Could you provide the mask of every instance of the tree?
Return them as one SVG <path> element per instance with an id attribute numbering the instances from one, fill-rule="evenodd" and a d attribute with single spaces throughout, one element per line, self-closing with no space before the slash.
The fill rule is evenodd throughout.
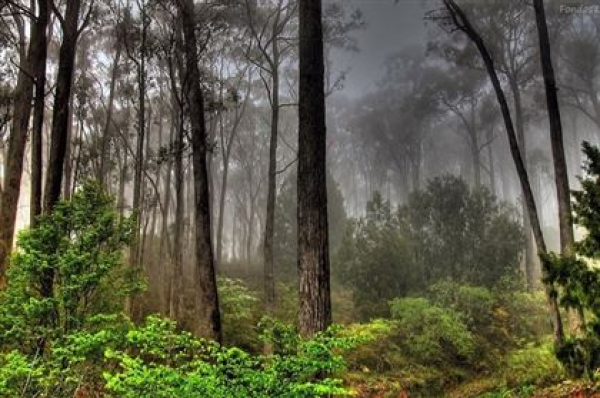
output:
<path id="1" fill-rule="evenodd" d="M 371 200 L 367 203 L 366 216 L 348 222 L 341 244 L 335 255 L 335 277 L 352 290 L 353 302 L 360 318 L 366 319 L 390 315 L 388 302 L 394 298 L 405 296 L 422 284 L 420 275 L 411 255 L 410 242 L 404 234 L 400 218 L 388 201 L 384 200 L 380 193 L 376 192 Z"/>
<path id="2" fill-rule="evenodd" d="M 420 283 L 414 283 L 415 287 L 425 288 L 441 280 L 450 278 L 462 283 L 491 287 L 498 283 L 504 276 L 517 276 L 519 263 L 524 241 L 523 233 L 515 214 L 511 208 L 497 201 L 487 188 L 481 187 L 470 190 L 465 181 L 453 176 L 444 176 L 430 180 L 425 190 L 412 193 L 407 204 L 399 209 L 400 222 L 413 250 L 414 260 L 423 274 Z"/>
<path id="3" fill-rule="evenodd" d="M 330 271 L 329 256 L 329 242 L 327 210 L 326 167 L 326 138 L 323 37 L 321 0 L 299 0 L 299 36 L 300 40 L 299 63 L 300 76 L 299 89 L 299 136 L 298 159 L 298 246 L 299 296 L 298 328 L 302 335 L 311 335 L 328 327 L 331 321 Z"/>
<path id="4" fill-rule="evenodd" d="M 211 239 L 211 222 L 208 175 L 206 164 L 207 160 L 207 138 L 205 120 L 204 97 L 200 83 L 201 79 L 198 63 L 198 54 L 196 32 L 196 14 L 193 0 L 178 0 L 178 8 L 181 19 L 184 42 L 186 84 L 182 87 L 184 91 L 188 109 L 191 127 L 191 138 L 193 163 L 195 198 L 195 224 L 196 278 L 199 326 L 197 331 L 199 335 L 220 342 L 222 337 L 216 280 L 213 251 Z"/>
<path id="5" fill-rule="evenodd" d="M 46 52 L 46 29 L 48 17 L 48 8 L 45 1 L 41 0 L 38 3 L 38 13 L 31 25 L 31 41 L 27 51 L 23 18 L 19 9 L 12 10 L 15 22 L 20 32 L 20 42 L 19 46 L 20 64 L 14 98 L 14 108 L 12 118 L 12 129 L 9 139 L 5 179 L 0 199 L 0 223 L 2 227 L 0 231 L 0 289 L 4 287 L 7 261 L 13 242 L 18 200 L 20 192 L 23 161 L 31 112 L 31 105 L 35 83 L 38 98 L 45 89 L 39 85 L 44 84 L 42 72 L 45 76 Z M 36 123 L 34 127 L 34 148 L 39 149 L 38 141 L 41 131 L 40 122 L 41 124 L 40 112 L 43 112 L 43 98 L 36 100 Z M 34 184 L 34 195 L 39 196 L 39 184 Z M 35 178 L 41 178 L 38 173 Z"/>
<path id="6" fill-rule="evenodd" d="M 450 25 L 451 29 L 455 29 L 465 34 L 477 49 L 483 61 L 495 92 L 498 103 L 501 109 L 511 152 L 516 168 L 531 224 L 537 246 L 538 253 L 542 254 L 548 252 L 538 216 L 537 207 L 524 161 L 522 156 L 509 106 L 496 69 L 494 61 L 483 39 L 460 6 L 453 0 L 444 0 L 444 7 L 447 14 L 437 18 L 443 24 Z M 552 318 L 554 340 L 557 347 L 561 345 L 564 339 L 564 334 L 561 317 L 558 306 L 555 288 L 552 284 L 546 283 L 545 286 Z M 544 274 L 549 270 L 544 269 Z"/>
<path id="7" fill-rule="evenodd" d="M 259 67 L 259 73 L 268 94 L 268 101 L 271 109 L 270 128 L 269 157 L 267 181 L 266 217 L 263 244 L 265 307 L 268 314 L 272 314 L 275 298 L 274 273 L 274 253 L 273 249 L 277 178 L 277 154 L 279 127 L 281 106 L 280 101 L 280 68 L 283 61 L 290 50 L 291 46 L 283 41 L 286 27 L 290 22 L 296 11 L 296 1 L 277 0 L 274 4 L 269 3 L 260 7 L 251 6 L 252 0 L 245 0 L 247 15 L 248 25 L 259 54 L 258 61 L 250 57 L 250 61 Z M 257 17 L 264 19 L 262 26 L 256 26 L 255 16 L 261 10 L 264 14 Z"/>
<path id="8" fill-rule="evenodd" d="M 543 0 L 533 0 L 535 11 L 540 50 L 541 61 L 549 119 L 552 154 L 557 197 L 561 253 L 567 255 L 573 250 L 574 236 L 571 209 L 570 192 L 567 165 L 564 148 L 562 124 L 557 93 L 558 89 L 552 60 L 549 36 Z M 578 314 L 571 317 L 571 331 L 577 333 L 584 323 L 582 309 Z"/>
<path id="9" fill-rule="evenodd" d="M 33 113 L 31 140 L 31 204 L 30 215 L 31 223 L 35 224 L 36 218 L 42 211 L 42 181 L 43 177 L 42 173 L 43 161 L 42 153 L 43 145 L 43 131 L 45 107 L 46 87 L 47 38 L 47 27 L 50 15 L 48 0 L 38 0 L 38 14 L 35 24 L 35 33 L 31 36 L 37 40 L 30 45 L 37 47 L 36 58 L 33 62 L 33 67 L 32 71 L 35 78 L 35 97 Z"/>

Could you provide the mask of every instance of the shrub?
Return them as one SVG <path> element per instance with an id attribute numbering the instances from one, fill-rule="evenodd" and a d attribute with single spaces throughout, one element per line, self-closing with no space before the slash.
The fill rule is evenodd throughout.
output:
<path id="1" fill-rule="evenodd" d="M 474 354 L 474 340 L 465 323 L 459 314 L 451 309 L 438 306 L 425 298 L 403 298 L 393 300 L 390 305 L 392 317 L 396 322 L 396 333 L 403 351 L 412 359 L 426 365 L 440 365 L 447 364 L 460 365 L 467 364 Z"/>
<path id="2" fill-rule="evenodd" d="M 252 356 L 237 348 L 227 348 L 195 338 L 187 333 L 177 333 L 173 322 L 150 317 L 143 327 L 128 332 L 126 349 L 107 351 L 107 359 L 115 361 L 118 365 L 115 371 L 105 373 L 106 387 L 120 397 L 209 397 L 222 398 L 249 397 L 320 397 L 332 394 L 347 395 L 347 391 L 341 386 L 341 380 L 328 377 L 317 378 L 318 375 L 330 375 L 343 369 L 345 363 L 337 350 L 345 350 L 352 346 L 352 340 L 341 336 L 335 327 L 307 341 L 300 339 L 293 329 L 271 324 L 267 330 L 276 330 L 282 333 L 273 345 L 279 347 L 273 356 Z"/>

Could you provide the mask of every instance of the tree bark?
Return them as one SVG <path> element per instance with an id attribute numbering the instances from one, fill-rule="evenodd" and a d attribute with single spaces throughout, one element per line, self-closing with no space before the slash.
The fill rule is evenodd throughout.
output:
<path id="1" fill-rule="evenodd" d="M 33 23 L 30 48 L 26 50 L 26 40 L 24 28 L 24 22 L 21 15 L 17 13 L 15 19 L 20 31 L 20 62 L 14 98 L 14 106 L 11 132 L 8 141 L 8 151 L 5 163 L 5 171 L 3 188 L 0 203 L 0 289 L 4 288 L 6 281 L 5 274 L 9 256 L 12 249 L 18 206 L 23 168 L 23 162 L 26 145 L 28 128 L 31 114 L 34 82 L 32 78 L 34 70 L 33 61 L 39 59 L 40 46 L 33 43 L 39 44 L 41 32 L 37 23 Z"/>
<path id="2" fill-rule="evenodd" d="M 551 143 L 557 192 L 557 200 L 559 212 L 559 225 L 561 245 L 561 253 L 570 254 L 574 243 L 569 184 L 567 167 L 564 148 L 562 125 L 557 93 L 557 87 L 551 55 L 550 44 L 543 0 L 534 0 L 534 4 L 539 40 L 541 61 L 545 87 L 550 129 Z"/>
<path id="3" fill-rule="evenodd" d="M 47 55 L 47 31 L 49 19 L 49 10 L 47 0 L 38 0 L 38 16 L 35 22 L 35 34 L 32 34 L 32 41 L 31 45 L 38 47 L 37 58 L 33 60 L 32 71 L 36 79 L 35 84 L 35 96 L 31 142 L 31 190 L 30 213 L 31 225 L 35 226 L 37 217 L 42 213 L 42 189 L 43 167 L 43 131 L 45 107 L 46 71 Z"/>
<path id="4" fill-rule="evenodd" d="M 81 0 L 68 1 L 63 24 L 63 40 L 60 47 L 58 71 L 54 104 L 50 151 L 45 185 L 44 204 L 44 212 L 50 212 L 58 201 L 60 196 L 68 137 L 68 131 L 71 91 L 73 79 L 77 42 L 79 35 L 78 21 L 81 7 Z"/>
<path id="5" fill-rule="evenodd" d="M 196 279 L 198 291 L 198 316 L 199 324 L 196 332 L 202 336 L 220 342 L 222 338 L 221 326 L 211 234 L 211 222 L 209 188 L 209 184 L 207 168 L 207 135 L 205 121 L 204 99 L 200 82 L 200 75 L 198 64 L 195 13 L 193 0 L 178 0 L 184 37 L 184 52 L 186 56 L 186 64 L 187 84 L 183 89 L 186 94 L 188 108 L 191 125 L 191 137 L 195 195 L 195 225 Z"/>
<path id="6" fill-rule="evenodd" d="M 269 149 L 268 182 L 264 243 L 263 251 L 264 263 L 264 278 L 265 310 L 268 315 L 272 315 L 274 310 L 275 294 L 274 263 L 274 251 L 273 246 L 275 227 L 274 229 L 275 218 L 277 166 L 277 152 L 280 108 L 279 93 L 279 48 L 276 33 L 274 33 L 272 46 L 273 56 L 272 84 L 271 113 L 271 127 Z M 277 18 L 273 28 L 277 28 L 278 23 Z"/>
<path id="7" fill-rule="evenodd" d="M 574 241 L 574 235 L 571 210 L 571 202 L 566 158 L 565 156 L 562 124 L 558 100 L 556 80 L 552 60 L 550 43 L 543 0 L 533 0 L 535 11 L 540 51 L 541 62 L 545 89 L 549 120 L 552 152 L 557 196 L 561 253 L 566 256 L 571 255 L 573 251 Z M 578 313 L 570 316 L 570 325 L 572 333 L 579 333 L 583 326 L 583 317 L 581 308 Z"/>
<path id="8" fill-rule="evenodd" d="M 330 282 L 326 176 L 326 137 L 322 11 L 321 0 L 299 0 L 299 34 L 300 40 L 299 63 L 300 74 L 299 91 L 298 201 L 298 250 L 299 296 L 298 327 L 302 336 L 309 336 L 328 327 L 332 320 L 331 309 Z"/>

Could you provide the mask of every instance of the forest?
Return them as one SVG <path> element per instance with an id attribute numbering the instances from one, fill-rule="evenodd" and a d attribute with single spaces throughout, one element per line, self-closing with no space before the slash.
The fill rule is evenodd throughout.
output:
<path id="1" fill-rule="evenodd" d="M 595 0 L 0 0 L 0 397 L 57 398 L 311 398 L 315 397 L 600 398 L 600 4 Z"/>

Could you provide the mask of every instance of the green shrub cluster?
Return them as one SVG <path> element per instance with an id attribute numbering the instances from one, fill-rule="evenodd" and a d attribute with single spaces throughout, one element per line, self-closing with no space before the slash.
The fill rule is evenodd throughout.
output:
<path id="1" fill-rule="evenodd" d="M 239 348 L 229 348 L 205 341 L 178 330 L 175 322 L 151 316 L 138 327 L 122 314 L 122 303 L 127 295 L 140 290 L 141 286 L 136 277 L 125 272 L 121 259 L 121 250 L 131 235 L 131 220 L 119 220 L 113 209 L 113 200 L 96 184 L 88 183 L 68 201 L 60 202 L 53 212 L 40 218 L 36 227 L 20 234 L 18 250 L 12 258 L 7 289 L 0 294 L 0 397 L 71 397 L 77 394 L 100 395 L 110 397 L 213 397 L 217 398 L 244 397 L 314 397 L 346 394 L 341 381 L 334 376 L 344 368 L 342 353 L 359 342 L 360 338 L 343 334 L 335 327 L 308 340 L 301 339 L 293 328 L 271 321 L 263 321 L 261 338 L 274 347 L 274 354 L 268 356 L 252 355 Z M 239 280 L 220 280 L 226 322 L 232 340 L 242 341 L 247 330 L 236 326 L 251 324 L 255 312 L 246 306 L 258 300 Z M 247 340 L 248 347 L 255 344 L 255 340 Z"/>

